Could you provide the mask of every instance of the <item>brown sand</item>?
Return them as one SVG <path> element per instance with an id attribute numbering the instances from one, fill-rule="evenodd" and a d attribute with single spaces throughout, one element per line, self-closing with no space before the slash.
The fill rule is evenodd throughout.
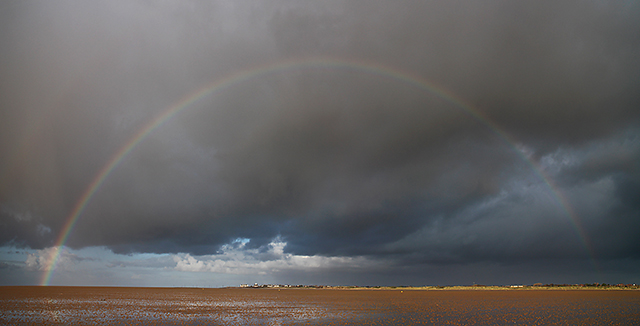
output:
<path id="1" fill-rule="evenodd" d="M 290 289 L 236 289 L 151 288 L 66 287 L 0 287 L 0 324 L 14 325 L 22 324 L 139 325 L 640 325 L 640 291 L 620 291 L 576 290 L 562 291 L 528 290 L 466 291 L 382 290 Z"/>

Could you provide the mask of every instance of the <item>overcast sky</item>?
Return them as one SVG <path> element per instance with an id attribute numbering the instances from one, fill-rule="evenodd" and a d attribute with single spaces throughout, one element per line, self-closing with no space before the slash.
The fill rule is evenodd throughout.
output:
<path id="1" fill-rule="evenodd" d="M 393 285 L 577 283 L 640 283 L 640 4 L 636 1 L 279 1 L 1 1 L 0 10 L 0 284 L 39 284 L 59 251 L 51 285 L 223 286 L 250 283 Z M 186 106 L 150 132 L 117 163 L 91 195 L 62 248 L 56 246 L 65 225 L 100 173 L 149 123 L 194 92 L 247 71 L 243 79 Z M 284 67 L 251 74 L 271 65 Z"/>

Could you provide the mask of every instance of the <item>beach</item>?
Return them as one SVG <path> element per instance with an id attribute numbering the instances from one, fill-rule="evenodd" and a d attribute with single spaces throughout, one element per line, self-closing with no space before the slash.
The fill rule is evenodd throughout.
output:
<path id="1" fill-rule="evenodd" d="M 640 324 L 640 290 L 558 290 L 532 289 L 475 290 L 373 289 L 305 289 L 200 288 L 69 287 L 39 287 L 18 286 L 0 288 L 0 323 L 16 325 L 27 324 L 130 325 L 512 325 L 621 325 Z"/>

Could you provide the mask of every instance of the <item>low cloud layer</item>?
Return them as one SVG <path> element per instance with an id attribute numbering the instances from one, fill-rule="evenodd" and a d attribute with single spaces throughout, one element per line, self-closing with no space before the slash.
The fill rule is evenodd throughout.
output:
<path id="1" fill-rule="evenodd" d="M 351 272 L 364 272 L 371 268 L 380 269 L 379 263 L 372 262 L 360 257 L 331 257 L 296 255 L 284 252 L 284 247 L 288 244 L 279 239 L 275 239 L 263 248 L 251 249 L 245 249 L 246 243 L 237 241 L 227 245 L 223 245 L 218 253 L 214 255 L 208 255 L 195 257 L 189 254 L 182 254 L 174 255 L 173 259 L 176 264 L 175 269 L 179 271 L 192 272 L 208 272 L 228 274 L 241 274 L 256 275 L 289 272 L 321 272 L 325 270 L 333 272 L 342 269 Z"/>
<path id="2" fill-rule="evenodd" d="M 470 105 L 466 108 L 404 80 L 354 67 L 299 65 L 260 74 L 201 98 L 152 131 L 126 155 L 90 198 L 65 244 L 71 248 L 106 247 L 118 254 L 172 254 L 182 270 L 217 271 L 247 268 L 259 273 L 262 267 L 322 271 L 327 274 L 364 262 L 387 265 L 400 276 L 389 283 L 418 282 L 416 275 L 436 267 L 458 272 L 460 282 L 472 266 L 512 266 L 535 261 L 561 274 L 588 265 L 623 282 L 638 279 L 614 260 L 638 266 L 640 255 L 640 205 L 640 98 L 638 94 L 640 75 L 640 7 L 634 3 L 607 3 L 568 1 L 481 1 L 440 3 L 416 1 L 325 1 L 318 3 L 218 1 L 212 3 L 80 2 L 23 2 L 2 4 L 0 31 L 0 151 L 0 241 L 4 246 L 45 250 L 53 246 L 73 210 L 102 169 L 148 123 L 190 93 L 236 73 L 274 64 L 317 58 L 404 71 L 430 82 Z M 237 239 L 245 239 L 243 255 L 214 258 Z M 277 250 L 280 258 L 264 263 L 255 256 Z M 41 269 L 38 258 L 29 259 L 29 268 Z"/>

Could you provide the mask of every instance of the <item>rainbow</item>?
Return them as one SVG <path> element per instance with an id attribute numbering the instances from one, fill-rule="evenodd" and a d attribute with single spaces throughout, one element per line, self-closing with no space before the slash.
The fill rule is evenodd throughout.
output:
<path id="1" fill-rule="evenodd" d="M 62 249 L 80 216 L 95 193 L 105 180 L 124 158 L 148 135 L 154 130 L 160 127 L 177 114 L 202 98 L 219 93 L 229 88 L 255 78 L 274 73 L 303 68 L 328 69 L 341 69 L 354 71 L 395 80 L 429 92 L 449 102 L 465 112 L 481 123 L 485 125 L 501 138 L 521 157 L 544 182 L 569 217 L 595 266 L 594 255 L 579 219 L 564 196 L 558 190 L 550 179 L 535 162 L 526 157 L 516 146 L 517 142 L 507 133 L 472 105 L 453 93 L 413 73 L 373 62 L 319 57 L 312 57 L 272 63 L 237 71 L 202 87 L 188 94 L 159 114 L 140 129 L 123 147 L 119 149 L 97 174 L 74 206 L 65 223 L 54 245 L 56 251 L 41 279 L 41 286 L 47 286 L 50 282 L 56 267 Z"/>

